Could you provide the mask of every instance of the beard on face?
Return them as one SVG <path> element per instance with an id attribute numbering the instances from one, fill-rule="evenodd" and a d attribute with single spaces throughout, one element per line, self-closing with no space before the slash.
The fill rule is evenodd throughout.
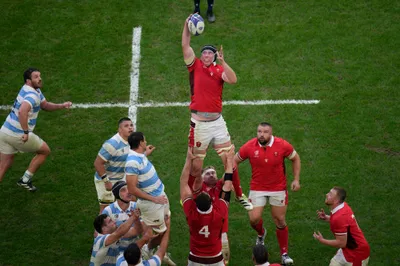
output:
<path id="1" fill-rule="evenodd" d="M 267 142 L 264 138 L 263 140 L 258 139 L 259 144 L 264 146 L 265 144 L 266 146 Z"/>

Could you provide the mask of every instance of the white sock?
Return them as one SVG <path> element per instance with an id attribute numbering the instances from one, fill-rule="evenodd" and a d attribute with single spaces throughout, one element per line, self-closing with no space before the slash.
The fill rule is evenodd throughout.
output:
<path id="1" fill-rule="evenodd" d="M 29 182 L 32 178 L 34 174 L 27 170 L 26 170 L 22 178 L 22 181 L 25 183 Z"/>

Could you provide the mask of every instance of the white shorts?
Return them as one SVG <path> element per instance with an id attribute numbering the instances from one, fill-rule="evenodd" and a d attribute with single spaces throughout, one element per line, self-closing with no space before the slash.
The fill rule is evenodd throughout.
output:
<path id="1" fill-rule="evenodd" d="M 4 154 L 14 154 L 18 152 L 34 152 L 38 151 L 41 147 L 44 141 L 38 136 L 32 132 L 29 133 L 29 137 L 27 142 L 23 142 L 21 138 L 22 136 L 21 137 L 11 136 L 1 131 L 0 132 L 0 152 Z"/>
<path id="2" fill-rule="evenodd" d="M 339 249 L 336 254 L 331 260 L 329 266 L 359 266 L 367 266 L 369 261 L 369 257 L 361 261 L 361 265 L 359 261 L 358 265 L 351 262 L 347 262 L 343 254 L 342 249 Z"/>
<path id="3" fill-rule="evenodd" d="M 213 121 L 199 121 L 191 117 L 191 124 L 189 136 L 189 146 L 194 147 L 200 150 L 206 150 L 210 144 L 215 145 L 222 144 L 230 141 L 231 139 L 225 121 L 221 115 L 219 118 Z"/>
<path id="4" fill-rule="evenodd" d="M 97 193 L 98 199 L 100 205 L 108 205 L 114 202 L 115 200 L 115 198 L 112 192 L 113 191 L 107 191 L 105 187 L 105 184 L 103 180 L 96 180 L 94 181 Z M 114 181 L 113 183 L 115 183 Z"/>
<path id="5" fill-rule="evenodd" d="M 266 205 L 268 203 L 273 206 L 286 206 L 288 203 L 288 195 L 286 190 L 284 191 L 257 191 L 251 190 L 249 194 L 249 199 L 251 203 L 252 203 L 254 207 L 262 207 Z"/>
<path id="6" fill-rule="evenodd" d="M 152 227 L 154 232 L 159 233 L 165 232 L 167 228 L 165 222 L 165 217 L 171 215 L 169 203 L 165 204 L 157 204 L 151 201 L 146 200 L 142 199 L 137 199 L 137 207 L 140 209 L 142 221 L 148 226 Z M 160 196 L 164 196 L 167 197 L 164 191 Z"/>

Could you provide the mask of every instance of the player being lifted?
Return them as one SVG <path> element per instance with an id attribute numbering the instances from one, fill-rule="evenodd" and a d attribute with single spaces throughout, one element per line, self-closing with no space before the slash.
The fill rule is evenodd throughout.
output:
<path id="1" fill-rule="evenodd" d="M 235 73 L 225 60 L 222 45 L 219 51 L 212 45 L 205 45 L 201 50 L 201 57 L 197 58 L 190 44 L 191 34 L 188 28 L 188 22 L 190 16 L 185 21 L 182 34 L 182 48 L 184 60 L 189 72 L 191 99 L 190 107 L 191 115 L 189 139 L 189 146 L 193 148 L 193 154 L 197 157 L 192 161 L 191 171 L 191 175 L 197 178 L 198 182 L 201 183 L 201 171 L 206 152 L 210 144 L 213 147 L 224 162 L 226 161 L 226 152 L 231 149 L 231 139 L 224 119 L 222 115 L 222 95 L 224 83 L 234 84 L 238 81 Z M 251 210 L 253 206 L 242 192 L 239 177 L 234 170 L 233 184 L 237 198 L 242 205 L 247 210 Z M 218 59 L 219 64 L 215 63 Z"/>

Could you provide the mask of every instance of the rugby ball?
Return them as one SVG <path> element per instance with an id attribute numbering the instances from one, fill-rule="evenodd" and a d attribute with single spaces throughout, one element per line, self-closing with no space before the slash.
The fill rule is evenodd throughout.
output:
<path id="1" fill-rule="evenodd" d="M 204 20 L 199 14 L 195 13 L 189 18 L 188 23 L 188 28 L 192 35 L 197 36 L 203 33 L 205 26 Z"/>

